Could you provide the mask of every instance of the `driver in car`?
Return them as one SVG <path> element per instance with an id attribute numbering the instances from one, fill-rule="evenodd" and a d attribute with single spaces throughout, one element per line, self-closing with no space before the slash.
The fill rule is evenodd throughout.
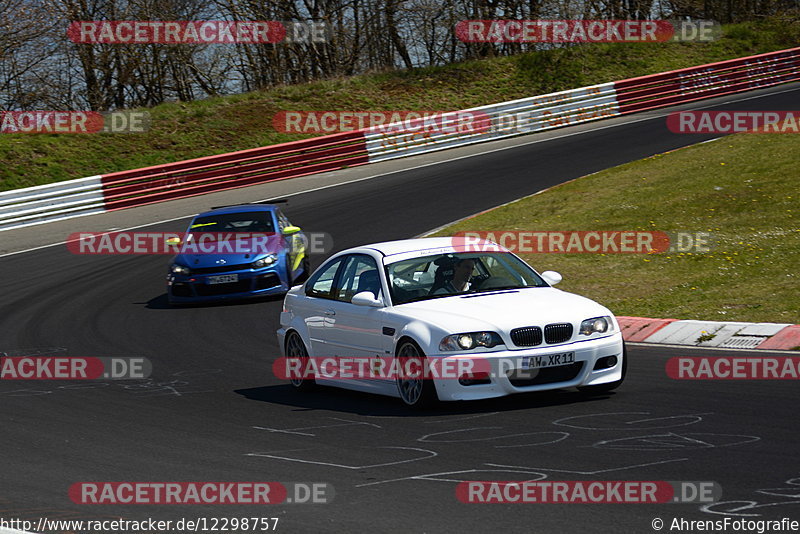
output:
<path id="1" fill-rule="evenodd" d="M 468 291 L 471 286 L 470 281 L 476 262 L 474 258 L 459 258 L 453 266 L 453 277 L 445 283 L 443 287 L 437 289 L 432 293 L 435 295 L 441 294 L 460 293 Z"/>

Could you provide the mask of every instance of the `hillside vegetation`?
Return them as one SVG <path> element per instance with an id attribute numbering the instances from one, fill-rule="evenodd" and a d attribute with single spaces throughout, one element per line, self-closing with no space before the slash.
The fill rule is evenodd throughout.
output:
<path id="1" fill-rule="evenodd" d="M 722 39 L 706 43 L 590 44 L 431 68 L 387 72 L 299 85 L 279 87 L 271 90 L 184 103 L 180 102 L 164 104 L 149 110 L 152 120 L 149 132 L 136 134 L 92 134 L 80 135 L 0 134 L 0 190 L 13 189 L 268 145 L 303 138 L 274 131 L 272 117 L 281 110 L 453 110 L 509 100 L 792 47 L 800 41 L 800 28 L 787 22 L 773 21 L 725 26 Z"/>

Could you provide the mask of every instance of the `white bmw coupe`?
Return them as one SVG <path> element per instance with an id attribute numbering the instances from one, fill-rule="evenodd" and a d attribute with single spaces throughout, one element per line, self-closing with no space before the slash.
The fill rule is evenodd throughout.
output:
<path id="1" fill-rule="evenodd" d="M 284 362 L 303 364 L 287 377 L 297 389 L 307 389 L 320 384 L 398 397 L 407 405 L 420 409 L 438 401 L 485 399 L 517 393 L 576 387 L 587 393 L 602 393 L 617 388 L 624 380 L 628 361 L 618 322 L 609 310 L 590 299 L 552 288 L 562 277 L 552 270 L 540 274 L 511 252 L 491 242 L 457 243 L 455 238 L 425 238 L 370 244 L 337 253 L 316 270 L 303 285 L 293 287 L 285 297 L 278 336 Z M 427 372 L 409 372 L 409 363 Z"/>

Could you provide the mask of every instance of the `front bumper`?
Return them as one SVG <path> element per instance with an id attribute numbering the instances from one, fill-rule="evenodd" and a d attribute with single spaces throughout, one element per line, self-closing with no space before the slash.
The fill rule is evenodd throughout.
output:
<path id="1" fill-rule="evenodd" d="M 464 385 L 459 380 L 451 379 L 433 378 L 439 399 L 444 401 L 473 400 L 505 396 L 510 394 L 603 384 L 620 380 L 622 376 L 623 340 L 620 331 L 612 335 L 597 339 L 523 350 L 509 350 L 468 355 L 464 354 L 450 356 L 436 355 L 428 357 L 446 360 L 457 360 L 465 358 L 485 358 L 491 370 L 489 376 L 477 381 L 471 385 Z M 522 357 L 543 356 L 574 352 L 574 363 L 570 364 L 531 370 L 522 370 Z M 611 367 L 595 369 L 600 359 L 616 356 L 616 364 Z"/>
<path id="2" fill-rule="evenodd" d="M 284 294 L 290 289 L 284 273 L 273 267 L 259 270 L 232 271 L 228 273 L 198 274 L 185 275 L 169 273 L 167 277 L 167 294 L 170 303 L 206 302 L 233 299 L 240 299 L 263 296 Z M 237 281 L 233 282 L 213 284 L 209 283 L 215 276 L 237 274 Z"/>

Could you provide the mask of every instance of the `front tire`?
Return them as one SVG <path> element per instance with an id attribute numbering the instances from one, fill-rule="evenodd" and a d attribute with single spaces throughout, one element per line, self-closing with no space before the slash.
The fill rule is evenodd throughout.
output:
<path id="1" fill-rule="evenodd" d="M 312 378 L 305 378 L 305 373 L 308 368 L 309 356 L 304 343 L 301 337 L 298 333 L 293 331 L 288 336 L 286 342 L 286 355 L 287 359 L 298 359 L 302 362 L 300 366 L 301 372 L 301 376 L 297 377 L 290 377 L 290 382 L 293 387 L 299 391 L 309 391 L 316 388 L 316 381 Z"/>
<path id="2" fill-rule="evenodd" d="M 423 377 L 405 377 L 401 374 L 396 379 L 397 387 L 402 401 L 409 407 L 415 410 L 421 410 L 429 408 L 435 404 L 438 400 L 432 378 L 425 378 L 424 373 L 426 358 L 423 352 L 415 342 L 405 339 L 398 347 L 396 356 L 403 371 L 411 366 L 422 371 Z"/>
<path id="3" fill-rule="evenodd" d="M 626 345 L 623 340 L 623 345 L 621 378 L 616 381 L 608 383 L 596 385 L 578 387 L 578 390 L 587 395 L 595 395 L 607 393 L 618 388 L 622 384 L 625 379 L 627 370 L 627 361 L 628 361 Z"/>

